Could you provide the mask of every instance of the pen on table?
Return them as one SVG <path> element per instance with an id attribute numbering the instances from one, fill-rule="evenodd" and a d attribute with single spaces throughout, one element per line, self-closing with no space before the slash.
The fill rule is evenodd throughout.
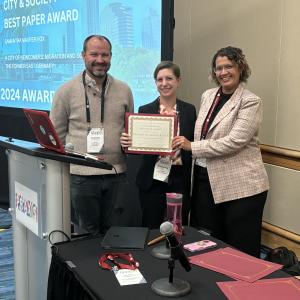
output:
<path id="1" fill-rule="evenodd" d="M 166 236 L 162 235 L 158 237 L 150 241 L 149 241 L 147 245 L 150 246 L 159 242 L 162 241 L 165 237 Z"/>

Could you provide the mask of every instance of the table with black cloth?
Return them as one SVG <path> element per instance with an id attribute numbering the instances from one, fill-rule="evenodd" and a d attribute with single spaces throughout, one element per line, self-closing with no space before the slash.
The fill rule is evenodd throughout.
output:
<path id="1" fill-rule="evenodd" d="M 158 259 L 152 256 L 150 252 L 155 245 L 147 247 L 146 245 L 145 250 L 139 250 L 121 251 L 132 253 L 134 257 L 140 264 L 139 270 L 147 281 L 147 284 L 141 284 L 124 286 L 120 286 L 113 272 L 101 269 L 98 264 L 98 259 L 104 253 L 108 251 L 101 248 L 101 237 L 92 237 L 84 239 L 71 241 L 56 244 L 52 252 L 52 259 L 49 273 L 48 286 L 48 300 L 73 300 L 106 299 L 110 300 L 121 299 L 131 300 L 140 299 L 166 299 L 166 297 L 160 296 L 154 293 L 151 289 L 152 281 L 169 276 L 168 261 Z M 179 261 L 176 261 L 174 272 L 174 277 L 180 278 L 189 282 L 191 286 L 191 292 L 187 296 L 175 298 L 178 299 L 227 299 L 215 282 L 228 281 L 232 281 L 233 279 L 225 275 L 203 268 L 193 265 L 191 272 L 186 272 L 181 266 Z M 217 242 L 217 247 L 201 251 L 203 253 L 228 246 L 224 243 L 209 236 L 203 234 L 192 228 L 186 228 L 182 241 L 184 243 L 192 242 L 204 239 L 209 239 Z M 265 278 L 289 277 L 290 276 L 282 271 L 276 271 Z M 150 230 L 148 241 L 158 236 L 159 230 Z M 193 253 L 185 251 L 188 256 L 199 254 L 201 252 L 195 252 Z M 121 252 L 116 249 L 108 252 Z"/>

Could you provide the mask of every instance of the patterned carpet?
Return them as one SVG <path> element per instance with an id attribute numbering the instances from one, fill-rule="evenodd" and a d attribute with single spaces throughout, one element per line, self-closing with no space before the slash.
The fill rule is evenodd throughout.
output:
<path id="1" fill-rule="evenodd" d="M 0 208 L 0 300 L 14 300 L 15 298 L 14 270 L 13 251 L 13 241 L 11 223 L 12 225 L 11 217 L 9 213 L 5 210 Z"/>

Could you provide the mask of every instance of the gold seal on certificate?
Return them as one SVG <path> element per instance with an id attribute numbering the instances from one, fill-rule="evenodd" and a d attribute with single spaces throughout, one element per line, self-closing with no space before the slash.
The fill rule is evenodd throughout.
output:
<path id="1" fill-rule="evenodd" d="M 126 119 L 125 130 L 131 137 L 132 141 L 132 145 L 125 150 L 128 153 L 155 154 L 164 155 L 173 154 L 174 152 L 172 149 L 172 141 L 173 137 L 177 134 L 177 117 L 173 115 L 146 114 L 126 113 Z"/>

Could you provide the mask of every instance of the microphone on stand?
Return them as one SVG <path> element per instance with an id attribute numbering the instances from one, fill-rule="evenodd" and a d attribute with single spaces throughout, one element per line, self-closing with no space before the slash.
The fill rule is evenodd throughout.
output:
<path id="1" fill-rule="evenodd" d="M 181 236 L 183 232 L 182 221 L 182 194 L 178 193 L 166 193 L 166 205 L 167 203 L 166 212 L 167 220 L 174 226 L 172 230 L 174 231 L 179 243 L 181 242 Z M 163 245 L 159 245 L 151 250 L 151 255 L 157 258 L 162 259 L 169 259 L 171 254 L 171 250 L 169 246 L 169 242 L 167 241 Z M 166 237 L 163 235 L 156 240 L 149 242 L 152 244 L 156 242 L 160 241 Z M 167 230 L 169 228 L 164 225 L 162 230 Z"/>
<path id="2" fill-rule="evenodd" d="M 182 244 L 178 241 L 174 233 L 174 229 L 172 223 L 167 221 L 167 222 L 162 223 L 160 227 L 160 231 L 166 238 L 169 243 L 171 250 L 171 255 L 174 259 L 178 259 L 182 266 L 187 272 L 191 270 L 191 266 L 189 261 L 183 250 Z"/>
<path id="3" fill-rule="evenodd" d="M 165 222 L 161 224 L 160 229 L 161 234 L 163 234 L 169 243 L 171 252 L 171 256 L 168 261 L 169 275 L 168 279 L 167 277 L 155 280 L 151 285 L 151 289 L 157 294 L 161 296 L 172 297 L 179 297 L 187 295 L 191 290 L 191 285 L 186 281 L 179 278 L 174 278 L 173 273 L 175 265 L 175 260 L 178 259 L 183 267 L 187 272 L 191 270 L 190 263 L 183 250 L 182 245 L 177 239 L 175 235 L 173 226 L 171 222 Z"/>

